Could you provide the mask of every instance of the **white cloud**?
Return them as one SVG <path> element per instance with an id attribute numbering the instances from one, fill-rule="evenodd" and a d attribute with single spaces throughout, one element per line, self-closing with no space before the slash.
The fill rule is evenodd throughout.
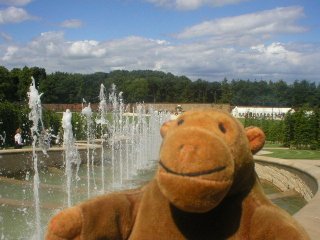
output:
<path id="1" fill-rule="evenodd" d="M 70 57 L 73 56 L 77 58 L 82 57 L 88 58 L 93 57 L 101 57 L 106 53 L 106 49 L 103 47 L 99 46 L 99 44 L 97 41 L 89 40 L 86 40 L 82 41 L 77 41 L 69 44 L 71 45 L 68 48 L 68 53 Z"/>
<path id="2" fill-rule="evenodd" d="M 178 38 L 183 39 L 215 36 L 232 36 L 253 35 L 266 36 L 271 34 L 284 33 L 298 33 L 306 31 L 307 29 L 294 23 L 296 20 L 304 16 L 303 7 L 285 7 L 283 8 L 279 8 L 248 14 L 232 17 L 227 17 L 201 23 L 188 28 L 175 36 Z"/>
<path id="3" fill-rule="evenodd" d="M 250 1 L 248 0 L 146 0 L 146 1 L 162 7 L 173 8 L 180 10 L 194 10 L 201 7 L 206 6 L 211 6 L 215 7 L 233 4 L 236 4 L 241 2 Z"/>
<path id="4" fill-rule="evenodd" d="M 68 19 L 70 20 L 66 20 L 61 23 L 60 26 L 66 28 L 78 28 L 82 27 L 83 24 L 81 20 L 77 19 Z"/>
<path id="5" fill-rule="evenodd" d="M 21 47 L 21 50 L 24 51 L 30 52 L 35 58 L 57 57 L 61 56 L 64 52 L 64 44 L 63 44 L 65 41 L 63 32 L 44 32 L 46 33 L 41 33 L 41 35 L 33 40 L 24 47 Z M 23 57 L 24 53 L 23 53 L 21 57 Z M 39 52 L 38 54 L 35 52 Z"/>
<path id="6" fill-rule="evenodd" d="M 36 18 L 32 16 L 27 13 L 28 12 L 21 8 L 12 7 L 9 7 L 9 8 L 2 10 L 0 10 L 0 24 L 15 23 L 23 22 L 23 21 L 35 19 Z"/>
<path id="7" fill-rule="evenodd" d="M 6 52 L 3 57 L 4 62 L 5 61 L 9 61 L 13 59 L 12 58 L 16 53 L 19 49 L 18 47 L 14 46 L 9 46 L 6 50 Z"/>
<path id="8" fill-rule="evenodd" d="M 28 4 L 33 0 L 0 0 L 0 4 L 2 4 L 12 6 L 23 6 Z"/>
<path id="9" fill-rule="evenodd" d="M 200 78 L 207 80 L 222 80 L 225 76 L 229 79 L 236 78 L 249 79 L 260 78 L 276 80 L 280 79 L 289 80 L 302 79 L 319 80 L 320 72 L 317 65 L 320 58 L 320 46 L 315 45 L 289 44 L 278 42 L 267 44 L 257 42 L 253 45 L 240 47 L 223 45 L 223 43 L 209 40 L 195 43 L 173 44 L 161 39 L 150 39 L 134 36 L 106 41 L 85 40 L 77 41 L 70 41 L 66 40 L 63 32 L 45 32 L 26 45 L 0 44 L 0 64 L 9 68 L 28 66 L 36 66 L 43 67 L 49 72 L 60 71 L 86 73 L 101 71 L 106 72 L 117 69 L 133 70 L 138 69 L 149 69 L 165 71 L 180 75 L 185 75 L 193 79 Z"/>
<path id="10" fill-rule="evenodd" d="M 251 48 L 252 52 L 251 53 L 255 58 L 256 62 L 261 64 L 257 67 L 261 71 L 268 72 L 272 72 L 275 68 L 279 72 L 295 72 L 296 69 L 305 64 L 302 62 L 306 60 L 305 56 L 308 54 L 302 54 L 295 50 L 291 50 L 287 49 L 286 45 L 278 42 L 276 42 L 266 46 L 262 44 L 263 45 L 253 46 Z"/>
<path id="11" fill-rule="evenodd" d="M 87 39 L 72 41 L 66 39 L 63 32 L 47 32 L 43 33 L 25 45 L 17 45 L 10 42 L 0 43 L 0 64 L 9 68 L 28 66 L 35 66 L 44 67 L 48 73 L 56 71 L 87 73 L 101 71 L 106 72 L 117 69 L 135 70 L 140 69 L 149 69 L 170 72 L 180 75 L 185 75 L 193 79 L 202 78 L 209 81 L 216 80 L 221 81 L 225 76 L 229 79 L 260 79 L 275 80 L 282 79 L 292 81 L 296 79 L 307 79 L 313 81 L 320 81 L 320 71 L 318 65 L 320 57 L 320 44 L 285 43 L 272 38 L 276 33 L 299 33 L 307 30 L 294 22 L 303 16 L 303 9 L 299 7 L 286 7 L 229 18 L 224 18 L 200 24 L 189 28 L 177 35 L 179 37 L 173 44 L 163 39 L 151 39 L 138 36 L 129 36 L 124 38 L 102 41 Z M 192 40 L 196 37 L 197 41 L 179 41 L 179 38 Z"/>

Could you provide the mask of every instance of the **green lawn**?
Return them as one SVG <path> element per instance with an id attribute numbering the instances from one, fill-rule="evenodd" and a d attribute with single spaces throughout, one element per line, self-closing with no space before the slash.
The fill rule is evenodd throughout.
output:
<path id="1" fill-rule="evenodd" d="M 267 154 L 264 156 L 276 157 L 274 158 L 291 159 L 299 159 L 316 160 L 320 160 L 320 151 L 312 150 L 297 150 L 282 148 L 284 149 L 268 149 L 267 147 L 266 151 L 272 152 L 271 154 Z"/>
<path id="2" fill-rule="evenodd" d="M 283 147 L 282 144 L 278 143 L 276 143 L 266 142 L 264 146 L 266 148 L 274 148 Z"/>

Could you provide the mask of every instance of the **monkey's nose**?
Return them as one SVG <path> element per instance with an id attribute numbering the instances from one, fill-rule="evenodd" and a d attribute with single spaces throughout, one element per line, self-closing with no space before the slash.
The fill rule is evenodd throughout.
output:
<path id="1" fill-rule="evenodd" d="M 196 147 L 193 145 L 188 144 L 184 144 L 180 146 L 180 157 L 179 155 L 180 160 L 186 160 L 193 159 L 192 157 L 196 151 Z"/>

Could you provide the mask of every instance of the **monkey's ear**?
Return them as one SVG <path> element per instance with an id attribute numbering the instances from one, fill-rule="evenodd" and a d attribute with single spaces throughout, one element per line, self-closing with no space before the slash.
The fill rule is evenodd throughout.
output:
<path id="1" fill-rule="evenodd" d="M 258 152 L 258 151 L 262 149 L 265 143 L 265 135 L 263 131 L 259 128 L 254 126 L 250 126 L 250 127 L 245 128 L 246 135 L 249 141 L 249 143 L 250 149 L 253 155 L 254 154 Z"/>
<path id="2" fill-rule="evenodd" d="M 162 137 L 163 139 L 167 133 L 169 129 L 170 128 L 174 125 L 176 124 L 176 120 L 170 120 L 166 122 L 162 124 L 162 125 L 160 129 L 160 133 Z"/>

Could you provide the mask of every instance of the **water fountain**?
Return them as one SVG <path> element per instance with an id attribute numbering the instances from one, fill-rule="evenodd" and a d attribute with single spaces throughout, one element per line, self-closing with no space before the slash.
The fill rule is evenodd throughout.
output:
<path id="1" fill-rule="evenodd" d="M 6 133 L 4 130 L 2 134 L 0 134 L 0 149 L 4 148 L 6 140 Z"/>
<path id="2" fill-rule="evenodd" d="M 86 141 L 83 145 L 77 144 L 73 136 L 71 120 L 73 114 L 67 109 L 63 114 L 62 120 L 63 136 L 63 144 L 61 150 L 61 156 L 64 160 L 63 169 L 55 168 L 40 168 L 39 163 L 44 159 L 38 158 L 38 147 L 42 147 L 43 154 L 50 154 L 50 150 L 44 141 L 47 135 L 41 119 L 42 113 L 40 97 L 33 80 L 29 94 L 30 119 L 33 123 L 31 130 L 33 138 L 33 149 L 32 154 L 34 174 L 32 178 L 28 175 L 18 184 L 23 188 L 13 190 L 21 196 L 10 196 L 11 186 L 6 186 L 9 192 L 0 195 L 11 199 L 20 198 L 21 207 L 12 203 L 14 210 L 14 220 L 20 219 L 19 230 L 13 226 L 9 226 L 14 222 L 6 223 L 9 213 L 3 214 L 0 219 L 0 239 L 43 239 L 43 234 L 48 220 L 56 211 L 74 204 L 80 201 L 105 192 L 135 187 L 142 183 L 138 181 L 143 175 L 145 179 L 150 178 L 144 174 L 152 174 L 152 167 L 155 162 L 161 141 L 159 130 L 162 123 L 171 117 L 166 113 L 159 113 L 150 108 L 147 113 L 145 104 L 137 104 L 133 113 L 129 113 L 122 96 L 122 92 L 118 93 L 114 84 L 108 97 L 105 88 L 101 84 L 99 97 L 100 101 L 98 113 L 93 113 L 90 103 L 84 104 L 81 113 L 86 121 Z M 80 148 L 87 154 L 80 160 Z M 95 139 L 97 134 L 100 139 Z"/>
<path id="3" fill-rule="evenodd" d="M 75 140 L 73 135 L 72 126 L 71 122 L 72 114 L 68 108 L 63 114 L 62 121 L 62 126 L 64 131 L 63 138 L 63 146 L 65 154 L 64 156 L 65 162 L 65 167 L 66 183 L 67 189 L 66 187 L 67 197 L 67 205 L 69 208 L 72 204 L 71 199 L 71 188 L 73 172 L 72 165 L 76 165 L 75 176 L 75 180 L 79 180 L 78 172 L 80 167 L 81 160 L 75 144 Z"/>
<path id="4" fill-rule="evenodd" d="M 99 114 L 96 120 L 97 125 L 100 127 L 101 147 L 101 158 L 100 156 L 101 162 L 101 180 L 102 178 L 101 185 L 101 192 L 105 192 L 105 181 L 104 183 L 105 175 L 105 163 L 104 158 L 105 160 L 104 151 L 105 143 L 108 136 L 108 129 L 110 129 L 110 125 L 106 118 L 107 114 L 107 102 L 106 91 L 105 87 L 102 83 L 100 87 L 99 98 Z"/>
<path id="5" fill-rule="evenodd" d="M 84 144 L 77 143 L 73 135 L 71 122 L 72 116 L 71 111 L 67 110 L 63 113 L 62 126 L 64 131 L 63 138 L 63 147 L 61 151 L 61 158 L 64 158 L 64 169 L 54 168 L 39 169 L 38 162 L 43 160 L 38 158 L 37 151 L 33 150 L 34 171 L 33 184 L 29 173 L 25 176 L 23 180 L 4 185 L 0 181 L 1 197 L 11 199 L 8 203 L 0 206 L 0 239 L 42 239 L 47 222 L 53 214 L 61 209 L 72 205 L 78 202 L 102 193 L 137 187 L 144 181 L 150 179 L 156 162 L 161 141 L 159 130 L 162 123 L 170 118 L 170 114 L 165 112 L 159 113 L 150 106 L 148 107 L 143 104 L 136 104 L 129 112 L 129 107 L 125 106 L 121 91 L 117 94 L 116 85 L 112 86 L 109 94 L 106 93 L 105 87 L 101 84 L 99 98 L 100 102 L 97 114 L 93 112 L 89 103 L 83 105 L 82 114 L 86 121 L 86 140 Z M 30 87 L 30 105 L 31 111 L 30 118 L 33 122 L 34 150 L 36 145 L 45 146 L 41 139 L 43 127 L 41 120 L 41 96 L 36 89 L 34 83 Z M 20 199 L 19 204 L 15 203 L 13 199 Z M 46 147 L 42 150 L 46 153 Z M 50 148 L 47 153 L 50 155 Z"/>
<path id="6" fill-rule="evenodd" d="M 30 91 L 28 92 L 30 113 L 29 114 L 29 120 L 31 120 L 33 124 L 31 128 L 31 135 L 33 140 L 32 143 L 32 155 L 34 171 L 33 182 L 34 203 L 35 211 L 35 239 L 41 239 L 42 234 L 41 227 L 40 208 L 39 187 L 40 181 L 38 167 L 38 156 L 36 152 L 36 145 L 38 144 L 42 149 L 45 155 L 47 154 L 44 141 L 44 137 L 46 133 L 42 120 L 42 109 L 41 102 L 40 98 L 42 94 L 39 94 L 37 88 L 36 90 L 35 81 L 32 77 L 32 82 L 30 86 Z"/>

